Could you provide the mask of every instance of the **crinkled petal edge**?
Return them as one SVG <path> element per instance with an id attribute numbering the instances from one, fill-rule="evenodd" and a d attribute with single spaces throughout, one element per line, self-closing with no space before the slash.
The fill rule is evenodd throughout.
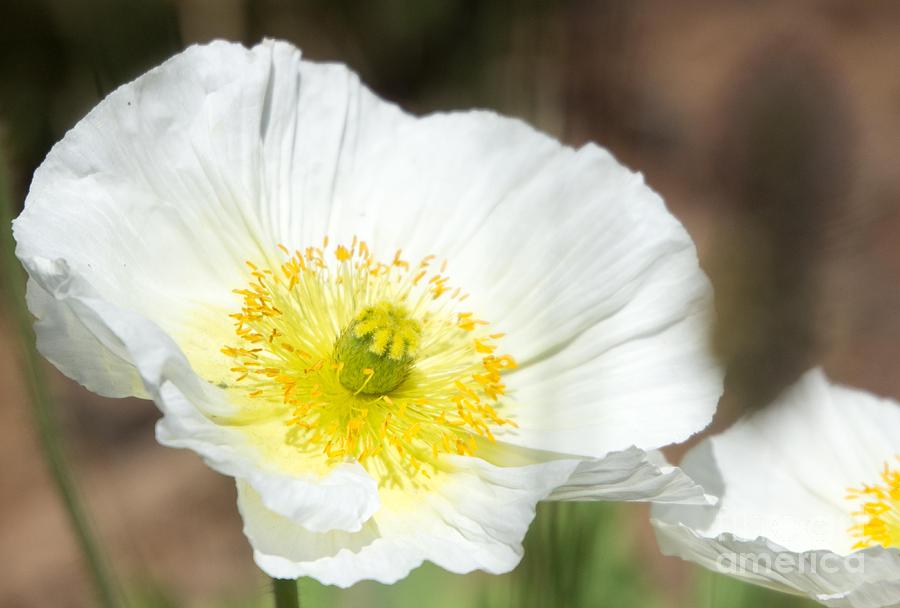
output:
<path id="1" fill-rule="evenodd" d="M 790 551 L 762 536 L 752 540 L 740 538 L 728 533 L 708 538 L 682 523 L 666 521 L 653 517 L 651 521 L 662 553 L 696 563 L 708 569 L 771 589 L 797 595 L 805 595 L 827 606 L 838 608 L 891 608 L 897 606 L 900 595 L 900 549 L 877 547 L 867 548 L 848 555 L 841 555 L 826 550 Z"/>

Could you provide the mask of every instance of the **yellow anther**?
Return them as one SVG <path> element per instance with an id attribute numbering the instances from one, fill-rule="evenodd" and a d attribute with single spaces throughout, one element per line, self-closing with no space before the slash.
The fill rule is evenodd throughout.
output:
<path id="1" fill-rule="evenodd" d="M 851 528 L 851 535 L 857 540 L 853 549 L 862 549 L 877 545 L 887 547 L 900 547 L 900 468 L 893 468 L 886 462 L 881 474 L 881 483 L 874 485 L 865 485 L 860 488 L 853 488 L 848 491 L 847 499 L 860 504 L 859 509 L 852 514 L 860 521 Z"/>

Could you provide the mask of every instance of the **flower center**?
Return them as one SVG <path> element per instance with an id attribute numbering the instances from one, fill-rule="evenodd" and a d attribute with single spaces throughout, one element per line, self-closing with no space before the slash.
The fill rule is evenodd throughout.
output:
<path id="1" fill-rule="evenodd" d="M 420 323 L 410 317 L 406 308 L 383 301 L 373 306 L 365 307 L 341 334 L 335 346 L 334 357 L 341 367 L 338 375 L 341 385 L 356 394 L 386 394 L 397 388 L 408 375 L 414 363 L 415 351 L 419 344 L 422 330 Z"/>
<path id="2" fill-rule="evenodd" d="M 251 279 L 247 287 L 234 291 L 243 297 L 242 309 L 233 314 L 236 341 L 221 350 L 232 359 L 233 388 L 263 407 L 248 405 L 246 409 L 265 419 L 280 419 L 284 426 L 283 441 L 302 454 L 324 459 L 327 465 L 355 458 L 382 484 L 403 485 L 443 468 L 443 454 L 472 455 L 477 448 L 479 436 L 493 442 L 496 428 L 515 424 L 500 413 L 509 407 L 501 374 L 517 366 L 512 356 L 496 354 L 500 334 L 490 333 L 487 323 L 460 307 L 468 295 L 448 286 L 444 263 L 438 272 L 433 269 L 434 255 L 413 264 L 404 260 L 399 250 L 389 264 L 375 260 L 365 243 L 354 239 L 350 246 L 338 245 L 329 255 L 326 240 L 322 248 L 312 247 L 292 253 L 279 246 L 287 259 L 269 268 L 249 262 Z"/>
<path id="3" fill-rule="evenodd" d="M 864 485 L 860 488 L 849 489 L 848 498 L 861 506 L 853 515 L 859 520 L 850 530 L 852 535 L 857 541 L 853 548 L 860 549 L 878 545 L 885 547 L 900 547 L 900 468 L 892 467 L 889 463 L 885 463 L 880 482 L 874 485 Z M 896 458 L 900 462 L 900 455 Z"/>

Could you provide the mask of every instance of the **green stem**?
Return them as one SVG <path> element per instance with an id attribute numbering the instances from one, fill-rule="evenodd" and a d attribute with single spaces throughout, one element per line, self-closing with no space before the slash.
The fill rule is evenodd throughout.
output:
<path id="1" fill-rule="evenodd" d="M 299 594 L 297 580 L 293 579 L 283 579 L 273 578 L 272 580 L 275 603 L 275 608 L 300 608 Z"/>
<path id="2" fill-rule="evenodd" d="M 109 608 L 120 606 L 111 577 L 90 527 L 87 516 L 68 466 L 58 426 L 54 414 L 53 402 L 43 370 L 41 360 L 36 351 L 31 315 L 25 303 L 24 286 L 21 267 L 14 253 L 15 245 L 10 227 L 12 218 L 11 201 L 4 159 L 0 155 L 0 248 L 8 305 L 19 334 L 21 345 L 23 373 L 30 399 L 33 419 L 37 430 L 39 442 L 52 477 L 93 580 L 100 607 Z"/>

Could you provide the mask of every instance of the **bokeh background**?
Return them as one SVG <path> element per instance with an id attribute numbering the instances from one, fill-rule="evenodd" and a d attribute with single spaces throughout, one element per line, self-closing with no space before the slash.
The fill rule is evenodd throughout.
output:
<path id="1" fill-rule="evenodd" d="M 482 107 L 521 117 L 573 145 L 596 140 L 645 176 L 693 235 L 716 289 L 719 320 L 714 346 L 728 369 L 727 390 L 713 428 L 722 429 L 747 409 L 760 407 L 810 365 L 822 364 L 834 379 L 900 398 L 900 3 L 893 0 L 533 0 L 2 0 L 0 7 L 0 145 L 8 166 L 13 204 L 20 206 L 33 171 L 51 146 L 106 93 L 190 44 L 220 37 L 251 44 L 265 37 L 285 38 L 303 49 L 309 59 L 347 62 L 379 94 L 415 112 Z M 159 447 L 152 438 L 157 411 L 150 401 L 101 399 L 47 368 L 68 444 L 68 456 L 119 578 L 137 606 L 266 606 L 267 581 L 255 568 L 236 513 L 233 482 L 208 470 L 194 454 Z M 393 587 L 365 583 L 345 591 L 302 582 L 304 606 L 431 606 L 802 607 L 810 603 L 729 581 L 657 552 L 644 505 L 542 505 L 528 537 L 526 559 L 515 573 L 501 577 L 452 575 L 427 566 Z M 0 333 L 0 607 L 92 606 L 90 583 L 39 452 L 23 379 L 21 345 L 5 312 Z M 4 291 L 21 275 L 3 276 Z"/>

